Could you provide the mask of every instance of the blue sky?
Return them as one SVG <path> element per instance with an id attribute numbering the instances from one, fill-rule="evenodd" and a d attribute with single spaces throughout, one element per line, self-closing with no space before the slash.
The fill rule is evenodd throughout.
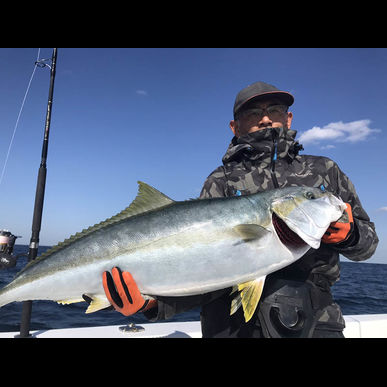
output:
<path id="1" fill-rule="evenodd" d="M 245 86 L 259 80 L 270 83 L 293 94 L 296 100 L 291 109 L 294 115 L 292 127 L 303 141 L 305 154 L 316 154 L 331 157 L 352 180 L 363 205 L 376 226 L 380 241 L 376 254 L 368 262 L 387 263 L 387 182 L 386 131 L 387 49 L 366 48 L 94 48 L 59 48 L 47 166 L 48 170 L 40 244 L 52 245 L 85 228 L 109 217 L 127 207 L 137 194 L 137 180 L 143 180 L 178 201 L 198 197 L 205 178 L 221 163 L 221 159 L 232 137 L 229 127 L 235 95 Z M 40 160 L 49 82 L 49 68 L 37 68 L 20 118 L 0 188 L 0 228 L 7 228 L 24 238 L 18 240 L 18 244 L 29 244 L 37 175 Z M 0 174 L 3 167 L 22 101 L 38 55 L 38 48 L 1 48 L 0 56 Z M 41 48 L 39 58 L 51 58 L 52 48 Z"/>

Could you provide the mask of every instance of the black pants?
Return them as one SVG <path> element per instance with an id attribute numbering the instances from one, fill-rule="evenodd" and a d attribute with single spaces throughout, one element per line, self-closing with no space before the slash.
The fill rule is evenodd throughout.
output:
<path id="1" fill-rule="evenodd" d="M 331 331 L 327 330 L 315 329 L 312 337 L 315 338 L 345 338 L 343 332 L 341 331 Z"/>

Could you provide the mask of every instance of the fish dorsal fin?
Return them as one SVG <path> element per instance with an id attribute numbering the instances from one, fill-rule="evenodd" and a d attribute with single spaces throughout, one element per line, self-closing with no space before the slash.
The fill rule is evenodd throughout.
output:
<path id="1" fill-rule="evenodd" d="M 126 218 L 135 215 L 160 208 L 174 203 L 173 200 L 156 189 L 143 182 L 138 181 L 139 187 L 138 193 L 136 197 L 132 203 L 125 209 L 120 213 L 116 215 L 122 218 Z"/>
<path id="2" fill-rule="evenodd" d="M 138 181 L 138 192 L 136 197 L 130 205 L 119 213 L 101 222 L 79 232 L 73 235 L 49 249 L 38 258 L 30 262 L 26 267 L 39 261 L 60 250 L 77 240 L 89 234 L 106 226 L 120 221 L 127 218 L 172 204 L 174 201 L 156 189 L 143 182 Z"/>
<path id="3" fill-rule="evenodd" d="M 243 283 L 233 287 L 232 293 L 237 292 L 237 295 L 232 299 L 231 306 L 230 315 L 234 314 L 239 308 L 242 305 L 244 313 L 245 323 L 249 321 L 253 315 L 255 311 L 261 296 L 263 289 L 266 276 L 259 277 L 255 280 Z"/>

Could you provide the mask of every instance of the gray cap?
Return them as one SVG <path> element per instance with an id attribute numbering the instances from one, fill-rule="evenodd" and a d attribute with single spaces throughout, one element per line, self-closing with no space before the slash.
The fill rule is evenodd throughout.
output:
<path id="1" fill-rule="evenodd" d="M 241 90 L 237 95 L 235 100 L 233 112 L 235 117 L 236 114 L 241 108 L 244 104 L 256 98 L 269 95 L 274 96 L 282 100 L 284 104 L 288 106 L 292 105 L 294 101 L 294 97 L 290 93 L 280 90 L 274 86 L 260 81 L 252 84 Z"/>

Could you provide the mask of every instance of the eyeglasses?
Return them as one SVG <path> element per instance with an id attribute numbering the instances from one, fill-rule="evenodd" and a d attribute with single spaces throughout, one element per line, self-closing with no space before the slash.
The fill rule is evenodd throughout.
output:
<path id="1" fill-rule="evenodd" d="M 270 117 L 276 117 L 281 115 L 287 112 L 288 108 L 288 106 L 284 105 L 272 105 L 265 108 L 261 108 L 257 107 L 255 108 L 247 109 L 238 113 L 237 118 L 244 118 L 251 117 L 255 119 L 261 119 L 265 114 L 263 113 L 267 112 L 265 113 Z"/>

